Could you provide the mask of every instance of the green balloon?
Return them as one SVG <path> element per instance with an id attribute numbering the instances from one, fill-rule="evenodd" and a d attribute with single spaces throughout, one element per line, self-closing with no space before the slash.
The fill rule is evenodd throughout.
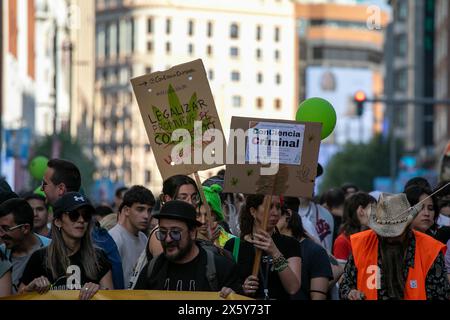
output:
<path id="1" fill-rule="evenodd" d="M 305 100 L 301 103 L 296 114 L 296 121 L 303 122 L 318 122 L 322 123 L 321 139 L 323 140 L 330 135 L 333 131 L 336 125 L 336 119 L 337 121 L 336 113 L 331 103 L 324 99 L 316 97 Z"/>
<path id="2" fill-rule="evenodd" d="M 29 167 L 29 171 L 32 177 L 33 177 L 38 180 L 42 180 L 44 175 L 47 168 L 48 158 L 47 158 L 43 156 L 38 156 L 34 158 L 30 161 Z"/>

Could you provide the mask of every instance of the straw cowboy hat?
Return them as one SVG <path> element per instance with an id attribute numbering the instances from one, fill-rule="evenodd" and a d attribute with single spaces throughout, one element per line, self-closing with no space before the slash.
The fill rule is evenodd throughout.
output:
<path id="1" fill-rule="evenodd" d="M 396 237 L 401 235 L 417 215 L 421 209 L 423 205 L 421 204 L 411 207 L 404 193 L 394 194 L 382 193 L 377 204 L 372 204 L 369 208 L 369 220 L 368 227 L 381 237 Z"/>

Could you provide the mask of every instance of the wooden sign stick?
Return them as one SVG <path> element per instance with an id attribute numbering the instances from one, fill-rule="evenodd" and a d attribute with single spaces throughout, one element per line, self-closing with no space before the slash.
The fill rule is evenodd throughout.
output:
<path id="1" fill-rule="evenodd" d="M 266 195 L 263 202 L 264 210 L 264 212 L 262 224 L 262 229 L 266 231 L 267 231 L 267 227 L 269 216 L 270 211 L 270 207 L 272 200 L 272 195 Z M 257 277 L 259 272 L 261 256 L 262 256 L 262 250 L 258 249 L 256 249 L 254 262 L 253 267 L 252 275 Z"/>
<path id="2" fill-rule="evenodd" d="M 201 182 L 198 172 L 197 170 L 194 174 L 195 178 L 202 202 L 202 203 L 205 207 L 207 214 L 208 223 L 207 221 L 208 226 L 207 231 L 208 229 L 208 236 L 209 240 L 213 241 L 212 237 L 211 226 L 212 216 L 211 209 L 208 203 L 207 202 L 204 192 Z"/>

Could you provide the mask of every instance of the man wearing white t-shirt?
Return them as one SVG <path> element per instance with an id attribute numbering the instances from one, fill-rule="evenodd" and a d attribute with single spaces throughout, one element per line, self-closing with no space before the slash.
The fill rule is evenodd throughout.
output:
<path id="1" fill-rule="evenodd" d="M 329 253 L 332 252 L 334 223 L 333 217 L 329 211 L 325 208 L 320 205 L 315 203 L 309 199 L 305 198 L 300 198 L 299 214 L 305 224 L 306 220 L 309 220 L 310 224 L 314 229 L 312 229 L 316 232 L 312 234 L 319 242 Z M 309 231 L 306 227 L 305 230 Z"/>
<path id="2" fill-rule="evenodd" d="M 132 274 L 133 269 L 140 255 L 145 248 L 147 241 L 147 237 L 142 231 L 147 230 L 152 209 L 155 204 L 155 199 L 151 191 L 142 186 L 132 186 L 125 194 L 122 203 L 119 208 L 119 214 L 120 216 L 118 224 L 109 231 L 117 246 L 121 257 L 124 276 L 125 287 L 127 287 Z"/>

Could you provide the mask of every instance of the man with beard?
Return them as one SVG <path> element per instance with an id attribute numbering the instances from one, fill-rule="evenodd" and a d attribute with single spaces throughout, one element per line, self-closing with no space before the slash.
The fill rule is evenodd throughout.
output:
<path id="1" fill-rule="evenodd" d="M 370 208 L 368 230 L 351 236 L 351 244 L 353 256 L 348 260 L 340 288 L 341 299 L 356 300 L 425 300 L 438 299 L 442 300 L 450 298 L 450 285 L 446 276 L 444 259 L 445 245 L 425 234 L 411 229 L 411 223 L 420 210 L 423 204 L 419 202 L 416 206 L 411 207 L 405 194 L 398 194 L 394 195 L 382 194 L 377 205 L 373 204 Z"/>
<path id="2" fill-rule="evenodd" d="M 195 241 L 197 229 L 201 224 L 196 219 L 196 210 L 192 205 L 184 201 L 175 200 L 164 203 L 159 213 L 153 216 L 159 220 L 159 228 L 155 233 L 163 248 L 163 253 L 157 257 L 153 258 L 142 270 L 136 283 L 135 290 L 162 290 L 185 291 L 220 291 L 221 296 L 225 297 L 230 293 L 239 289 L 235 264 L 232 260 L 217 254 L 211 256 L 211 251 L 208 252 Z M 215 272 L 215 289 L 208 277 L 207 268 L 211 266 L 208 260 L 213 256 Z"/>

